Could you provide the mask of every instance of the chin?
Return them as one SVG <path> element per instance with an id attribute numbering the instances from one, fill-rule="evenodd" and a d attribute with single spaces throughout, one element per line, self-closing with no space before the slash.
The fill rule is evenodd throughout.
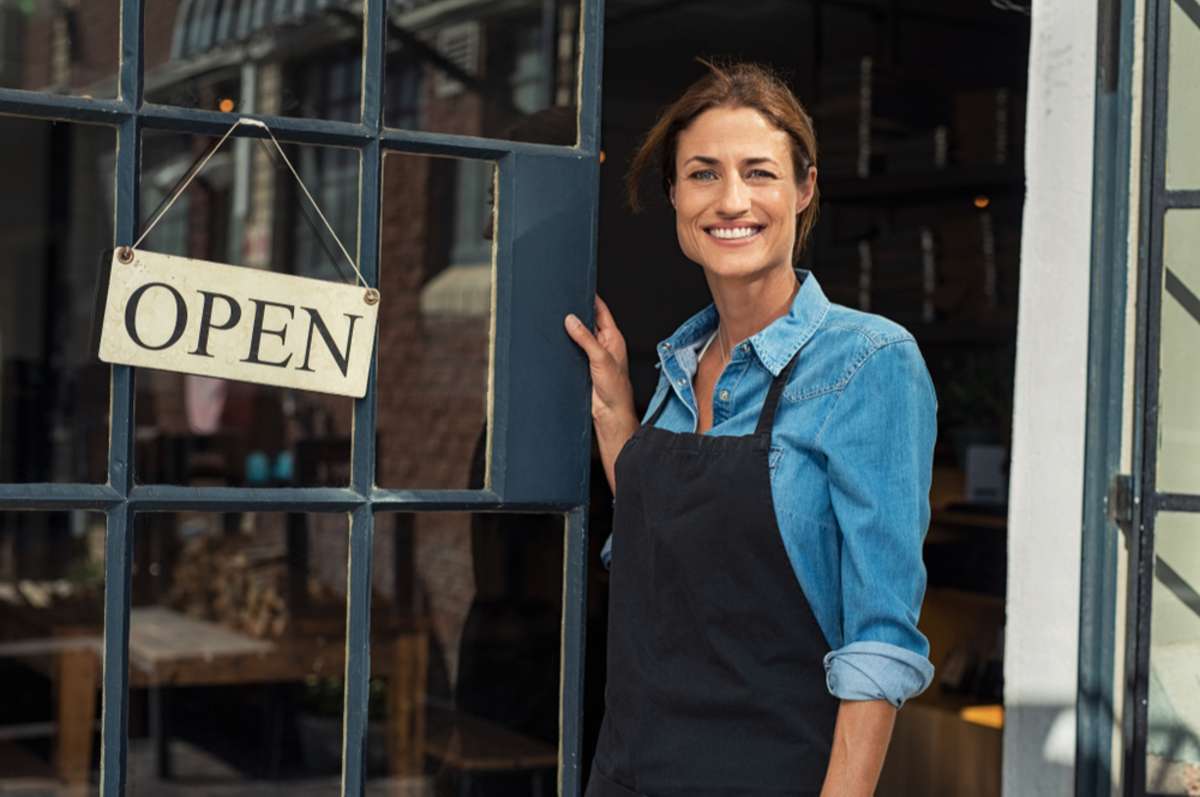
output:
<path id="1" fill-rule="evenodd" d="M 748 278 L 768 272 L 778 265 L 778 258 L 759 252 L 748 251 L 735 253 L 725 252 L 703 252 L 699 258 L 692 258 L 708 272 L 714 275 L 726 278 Z"/>

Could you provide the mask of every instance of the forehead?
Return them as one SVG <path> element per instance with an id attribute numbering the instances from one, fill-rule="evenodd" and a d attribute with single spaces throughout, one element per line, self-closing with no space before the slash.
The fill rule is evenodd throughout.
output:
<path id="1" fill-rule="evenodd" d="M 747 158 L 770 157 L 784 165 L 790 164 L 790 137 L 755 109 L 742 107 L 735 108 L 717 107 L 708 110 L 697 116 L 689 126 L 680 133 L 677 146 L 677 163 L 682 163 L 695 155 L 735 161 Z"/>

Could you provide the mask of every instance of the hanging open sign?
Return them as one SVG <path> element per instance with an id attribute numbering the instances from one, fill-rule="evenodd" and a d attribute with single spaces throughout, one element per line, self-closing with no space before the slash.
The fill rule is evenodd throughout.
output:
<path id="1" fill-rule="evenodd" d="M 160 369 L 363 398 L 373 355 L 380 294 L 366 285 L 356 266 L 332 229 L 328 229 L 363 285 L 350 285 L 150 252 L 135 248 L 240 123 L 263 127 L 298 181 L 299 177 L 267 126 L 255 120 L 240 119 L 192 169 L 132 247 L 120 247 L 113 252 L 99 343 L 99 358 L 105 362 Z M 301 181 L 300 186 L 328 228 L 328 222 Z"/>
<path id="2" fill-rule="evenodd" d="M 357 397 L 364 397 L 374 344 L 379 294 L 354 286 L 130 249 L 118 249 L 113 255 L 99 349 L 103 361 Z"/>

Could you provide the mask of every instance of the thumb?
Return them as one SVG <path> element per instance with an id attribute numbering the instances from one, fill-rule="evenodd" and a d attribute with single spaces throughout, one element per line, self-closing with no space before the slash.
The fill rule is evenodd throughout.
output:
<path id="1" fill-rule="evenodd" d="M 564 325 L 568 335 L 578 345 L 583 349 L 589 360 L 595 363 L 609 354 L 599 342 L 591 331 L 575 314 L 568 314 L 564 320 Z"/>

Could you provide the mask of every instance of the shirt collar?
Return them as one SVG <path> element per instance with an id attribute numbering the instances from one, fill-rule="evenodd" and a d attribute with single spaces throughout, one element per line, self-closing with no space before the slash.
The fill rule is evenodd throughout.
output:
<path id="1" fill-rule="evenodd" d="M 747 340 L 763 366 L 776 377 L 797 352 L 812 336 L 825 318 L 830 305 L 815 276 L 809 270 L 795 269 L 801 285 L 788 312 Z M 669 358 L 677 356 L 689 362 L 680 364 L 694 371 L 696 354 L 716 328 L 719 316 L 714 304 L 710 304 L 682 324 L 673 334 L 657 345 L 660 361 L 665 365 Z"/>

